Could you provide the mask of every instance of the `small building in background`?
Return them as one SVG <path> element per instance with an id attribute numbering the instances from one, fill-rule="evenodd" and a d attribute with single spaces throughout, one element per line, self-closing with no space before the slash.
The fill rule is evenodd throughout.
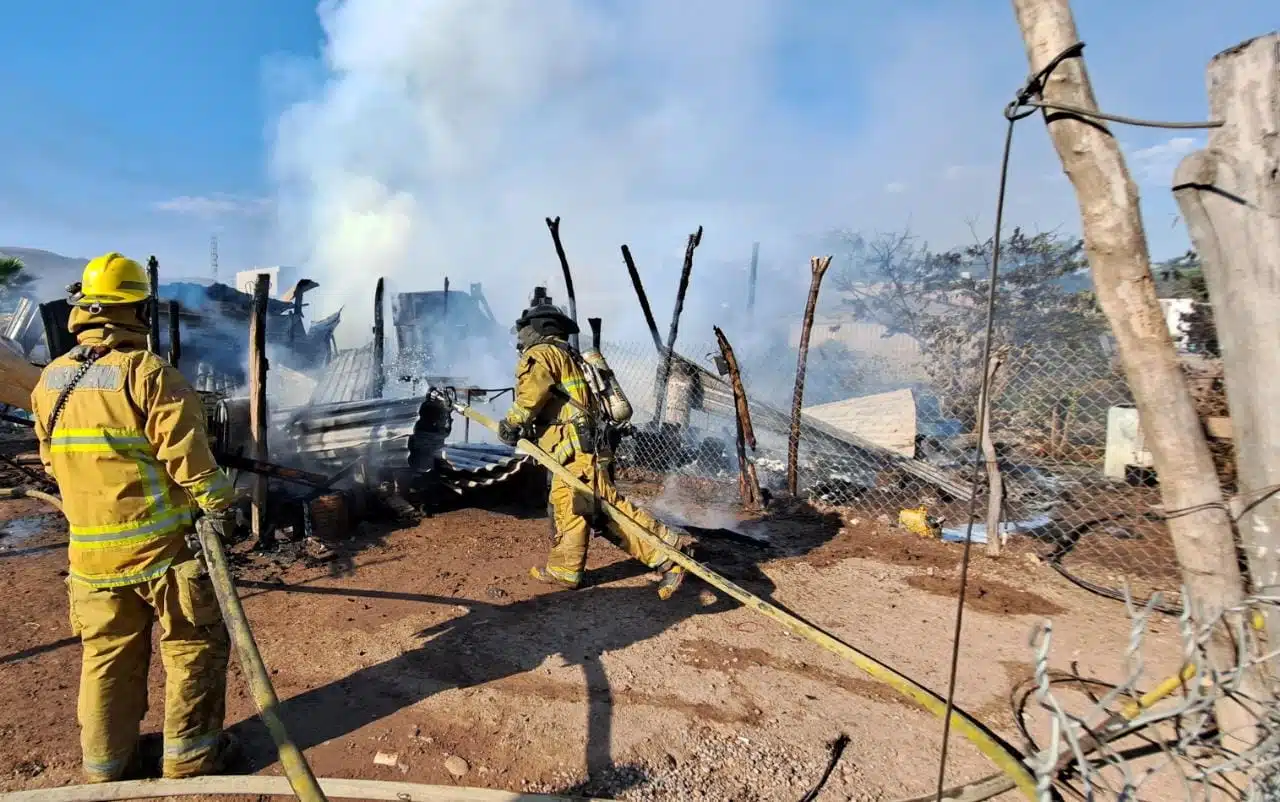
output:
<path id="1" fill-rule="evenodd" d="M 241 292 L 252 295 L 256 284 L 257 276 L 264 273 L 270 277 L 270 283 L 269 296 L 275 298 L 280 298 L 293 289 L 301 277 L 299 268 L 287 266 L 265 266 L 236 272 L 234 288 Z"/>

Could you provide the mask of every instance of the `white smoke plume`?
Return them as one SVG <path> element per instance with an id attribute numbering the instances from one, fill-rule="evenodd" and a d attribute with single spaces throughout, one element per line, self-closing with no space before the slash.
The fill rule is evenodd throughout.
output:
<path id="1" fill-rule="evenodd" d="M 303 265 L 323 287 L 311 296 L 317 315 L 345 306 L 341 345 L 366 341 L 374 280 L 385 275 L 391 292 L 482 282 L 494 310 L 504 321 L 517 315 L 535 283 L 546 283 L 558 303 L 566 299 L 544 217 L 561 216 L 565 246 L 575 271 L 580 317 L 603 316 L 607 338 L 647 339 L 618 248 L 630 243 L 664 332 L 687 235 L 705 225 L 680 342 L 710 343 L 712 321 L 745 338 L 745 278 L 752 241 L 762 242 L 761 310 L 799 314 L 808 281 L 807 257 L 821 252 L 820 234 L 836 226 L 871 232 L 908 227 L 935 247 L 967 244 L 990 225 L 1005 105 L 1027 72 L 1025 57 L 1008 5 L 979 9 L 964 4 L 796 3 L 785 0 L 325 0 L 318 8 L 326 39 L 317 82 L 292 97 L 270 131 L 278 220 L 276 251 L 282 263 Z M 1079 213 L 1036 121 L 1018 134 L 1008 223 L 1074 230 Z M 1168 42 L 1151 42 L 1149 60 L 1125 32 L 1094 23 L 1090 28 L 1091 71 L 1104 82 L 1112 64 L 1157 63 L 1170 49 Z M 841 109 L 805 103 L 804 96 L 840 99 Z"/>

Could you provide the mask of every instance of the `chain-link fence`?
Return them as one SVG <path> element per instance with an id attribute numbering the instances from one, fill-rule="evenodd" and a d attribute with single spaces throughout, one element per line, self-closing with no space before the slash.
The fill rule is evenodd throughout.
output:
<path id="1" fill-rule="evenodd" d="M 1008 550 L 1030 550 L 1075 581 L 1118 598 L 1124 585 L 1142 599 L 1162 590 L 1170 608 L 1176 608 L 1180 577 L 1130 392 L 1104 340 L 1093 348 L 1047 342 L 1001 351 L 1002 361 L 992 381 L 990 420 L 1004 499 L 998 535 L 985 530 L 988 461 L 978 447 L 976 377 L 926 364 L 920 354 L 864 355 L 816 336 L 808 360 L 798 455 L 798 490 L 814 503 L 856 509 L 856 516 L 904 526 L 951 542 L 965 539 L 972 473 L 976 462 L 981 479 L 973 540 L 999 536 Z M 635 433 L 619 451 L 620 468 L 664 483 L 711 483 L 720 498 L 737 499 L 736 416 L 733 392 L 717 347 L 684 348 L 674 357 L 663 404 L 657 404 L 662 357 L 652 345 L 609 343 L 603 349 L 635 409 Z M 767 495 L 784 491 L 797 353 L 795 347 L 743 348 L 737 352 L 757 446 L 748 452 Z"/>
<path id="2" fill-rule="evenodd" d="M 1047 621 L 1037 628 L 1031 642 L 1036 654 L 1034 676 L 1014 693 L 1015 713 L 1038 780 L 1039 798 L 1047 802 L 1055 789 L 1081 799 L 1228 799 L 1267 802 L 1280 801 L 1280 710 L 1274 702 L 1280 695 L 1280 678 L 1275 673 L 1280 653 L 1257 637 L 1267 616 L 1280 615 L 1280 597 L 1251 597 L 1236 607 L 1197 623 L 1184 611 L 1179 620 L 1182 666 L 1146 690 L 1140 689 L 1158 672 L 1148 671 L 1143 650 L 1156 600 L 1140 605 L 1128 602 L 1131 621 L 1129 641 L 1124 645 L 1123 678 L 1114 683 L 1069 672 L 1049 669 L 1053 627 Z"/>

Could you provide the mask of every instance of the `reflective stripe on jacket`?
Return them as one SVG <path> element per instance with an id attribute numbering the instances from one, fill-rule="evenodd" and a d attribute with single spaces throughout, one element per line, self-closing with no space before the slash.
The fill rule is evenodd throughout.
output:
<path id="1" fill-rule="evenodd" d="M 218 511 L 233 502 L 232 487 L 211 454 L 200 397 L 179 372 L 142 347 L 143 333 L 108 325 L 81 331 L 77 339 L 84 345 L 103 345 L 112 348 L 88 369 L 67 398 L 52 433 L 45 429 L 60 392 L 84 365 L 68 355 L 56 359 L 45 369 L 31 399 L 42 460 L 47 471 L 57 480 L 70 530 L 69 557 L 71 579 L 94 587 L 116 587 L 143 581 L 162 575 L 184 546 L 183 536 L 193 525 L 196 509 Z M 82 322 L 89 314 L 76 308 L 71 323 Z M 107 319 L 121 311 L 103 312 Z"/>
<path id="2" fill-rule="evenodd" d="M 548 452 L 562 464 L 568 464 L 582 448 L 576 428 L 569 423 L 586 415 L 583 409 L 590 409 L 590 392 L 580 367 L 566 349 L 568 345 L 539 342 L 528 348 L 521 356 L 516 368 L 514 402 L 505 416 L 508 423 L 531 427 L 539 447 Z M 577 408 L 556 392 L 557 388 L 576 403 Z"/>

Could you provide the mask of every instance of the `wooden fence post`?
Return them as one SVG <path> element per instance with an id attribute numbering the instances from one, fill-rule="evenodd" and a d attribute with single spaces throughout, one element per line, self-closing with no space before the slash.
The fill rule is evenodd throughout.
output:
<path id="1" fill-rule="evenodd" d="M 1266 494 L 1280 483 L 1280 172 L 1280 33 L 1273 33 L 1227 49 L 1212 59 L 1207 69 L 1210 115 L 1224 124 L 1210 134 L 1207 148 L 1188 155 L 1175 171 L 1173 191 L 1201 259 L 1223 357 L 1227 394 L 1231 413 L 1243 516 L 1237 523 L 1255 592 L 1280 592 L 1280 496 Z M 1280 615 L 1270 614 L 1267 624 L 1272 645 L 1280 643 Z"/>
<path id="2" fill-rule="evenodd" d="M 987 535 L 986 553 L 988 557 L 995 558 L 1000 556 L 1003 542 L 999 528 L 1004 501 L 1003 479 L 999 465 L 998 456 L 992 436 L 991 416 L 996 386 L 995 377 L 1008 355 L 1009 347 L 1004 346 L 991 354 L 986 369 L 985 392 L 980 394 L 979 415 L 982 422 L 979 437 L 980 446 L 984 457 L 988 486 L 988 506 L 986 519 Z"/>
<path id="3" fill-rule="evenodd" d="M 1082 233 L 1099 303 L 1110 324 L 1158 475 L 1162 501 L 1168 516 L 1167 523 L 1189 596 L 1187 602 L 1196 621 L 1208 624 L 1243 600 L 1242 577 L 1237 562 L 1233 530 L 1209 448 L 1178 360 L 1156 293 L 1136 189 L 1118 143 L 1103 122 L 1068 113 L 1046 111 L 1045 120 L 1050 137 L 1075 190 L 1082 217 Z M 1038 73 L 1080 40 L 1068 0 L 1012 0 L 1033 73 Z M 1043 100 L 1093 112 L 1099 108 L 1081 55 L 1064 59 L 1042 84 Z M 1222 700 L 1217 707 L 1220 726 L 1246 743 L 1254 741 L 1249 732 L 1256 718 L 1232 700 Z M 1237 664 L 1230 643 L 1219 637 L 1211 646 L 1211 660 L 1219 670 L 1229 670 Z"/>
<path id="4" fill-rule="evenodd" d="M 250 322 L 249 381 L 250 419 L 252 458 L 262 462 L 268 461 L 267 430 L 268 413 L 266 388 L 268 365 L 266 354 L 266 322 L 269 297 L 270 274 L 260 273 L 255 280 Z M 251 526 L 256 546 L 260 548 L 265 547 L 266 514 L 268 498 L 268 478 L 260 473 L 255 473 L 252 480 Z"/>
<path id="5" fill-rule="evenodd" d="M 788 449 L 787 474 L 786 478 L 788 495 L 795 497 L 798 493 L 798 457 L 805 377 L 810 338 L 821 282 L 832 260 L 831 256 L 811 257 L 811 282 L 800 334 L 795 384 L 792 405 Z"/>

